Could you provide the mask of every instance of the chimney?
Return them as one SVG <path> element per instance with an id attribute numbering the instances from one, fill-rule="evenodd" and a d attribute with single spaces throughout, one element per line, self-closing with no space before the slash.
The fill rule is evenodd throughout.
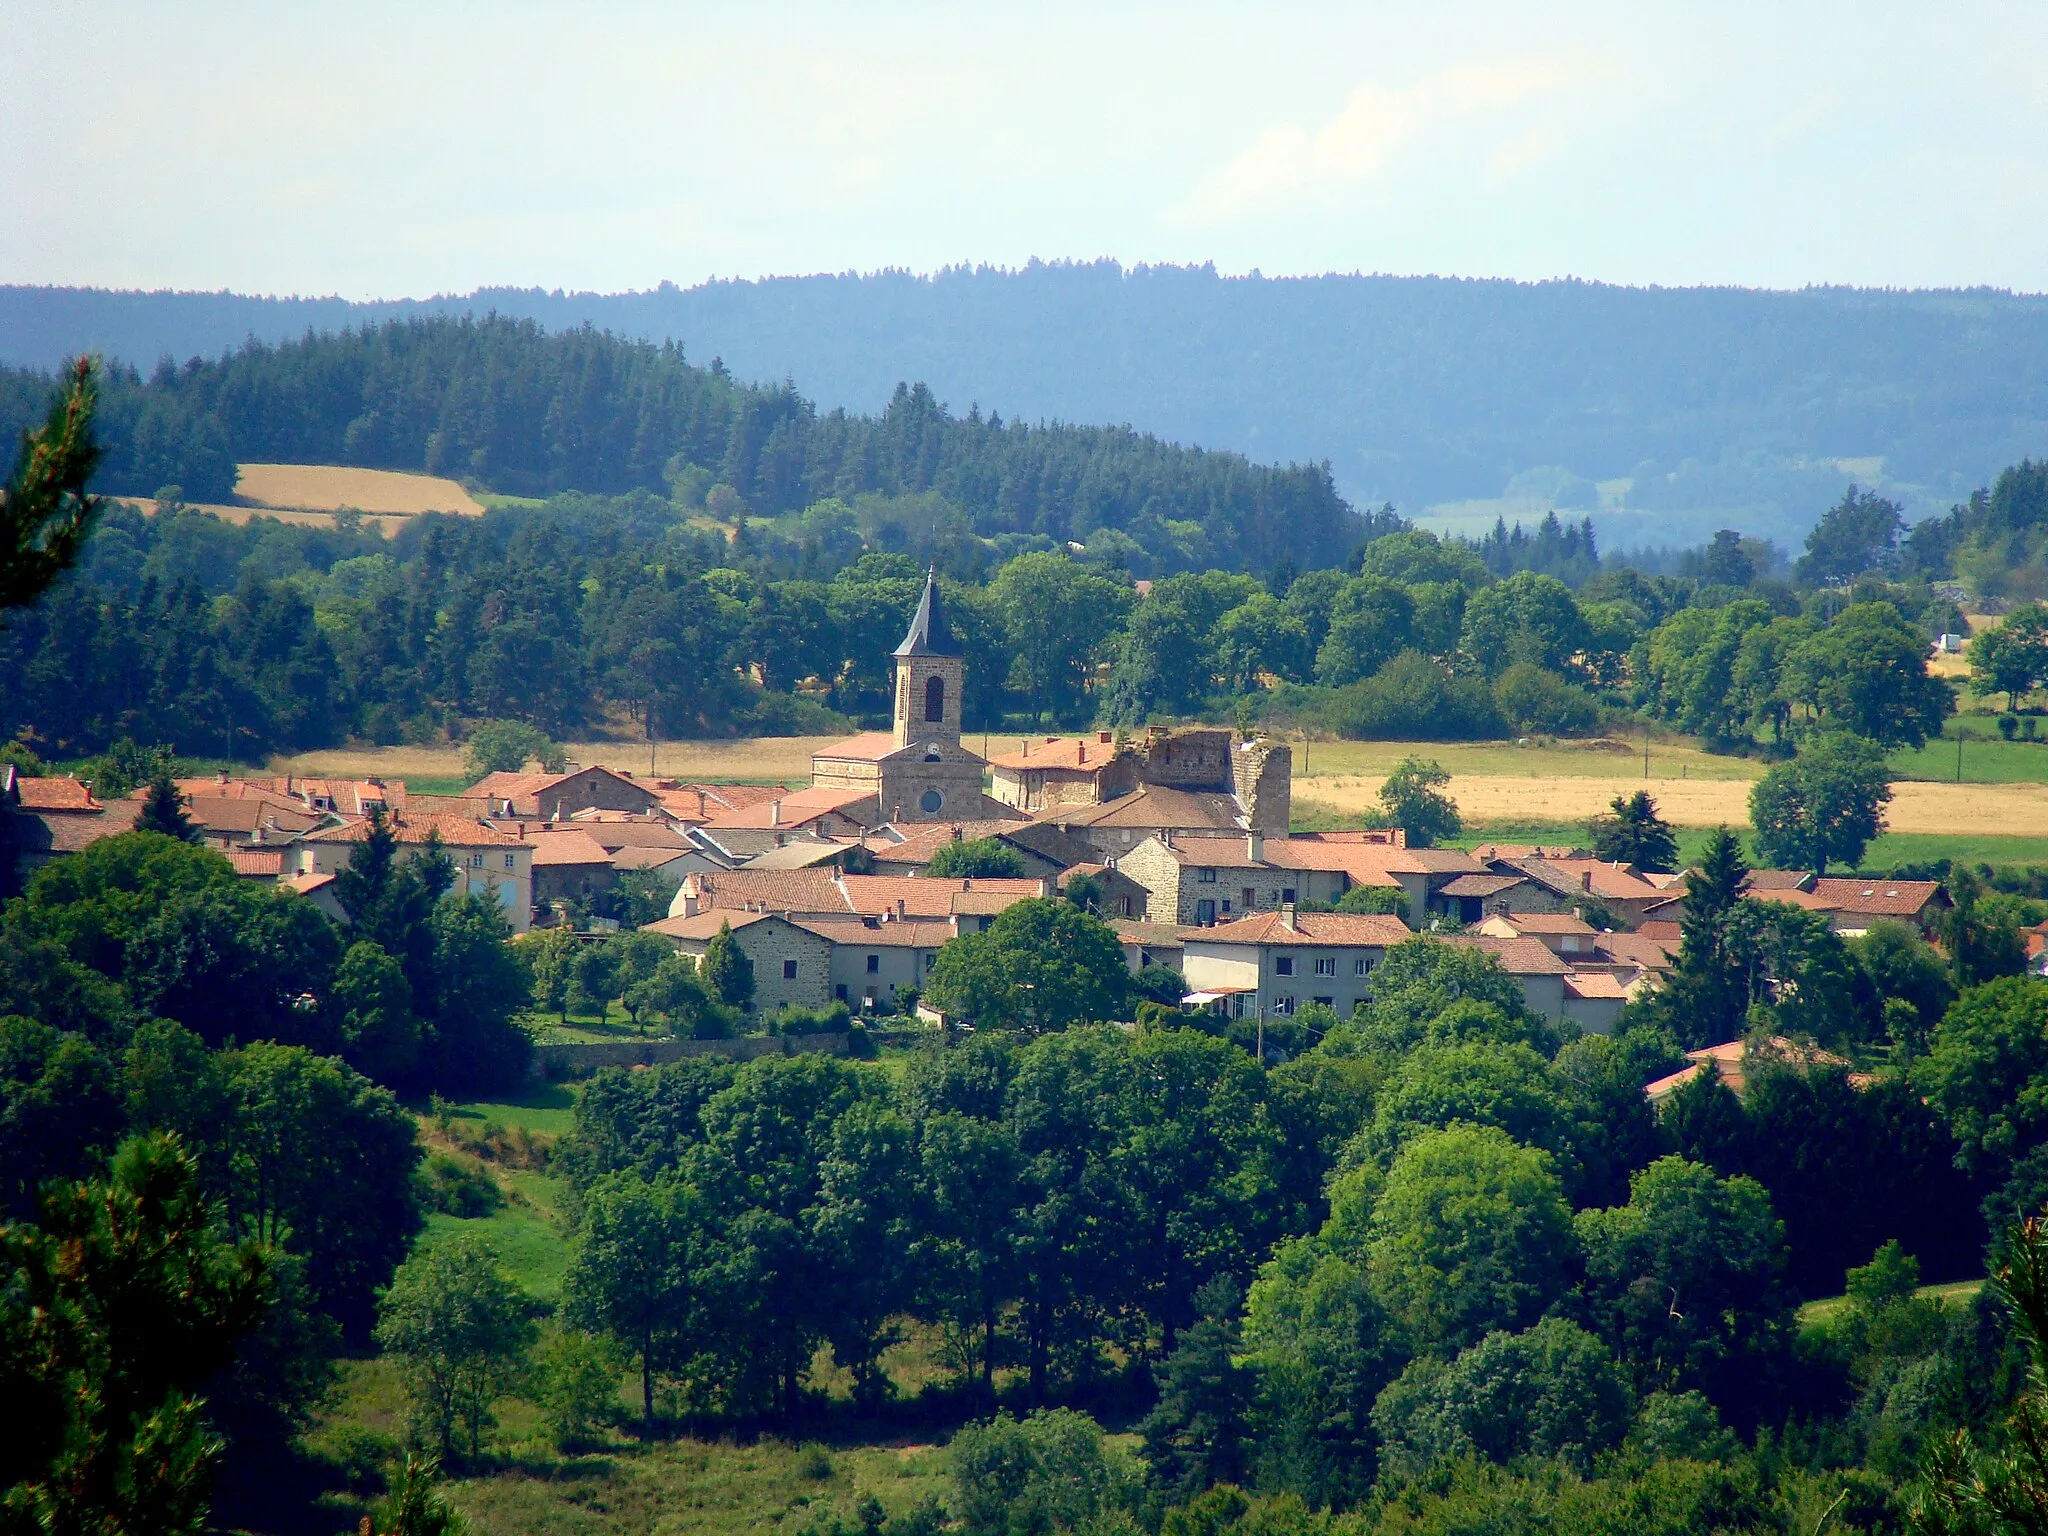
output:
<path id="1" fill-rule="evenodd" d="M 1584 891 L 1590 891 L 1591 878 L 1591 870 L 1582 870 L 1580 875 L 1581 887 Z"/>
<path id="2" fill-rule="evenodd" d="M 1247 834 L 1247 852 L 1249 860 L 1254 864 L 1263 863 L 1263 835 L 1254 829 Z"/>
<path id="3" fill-rule="evenodd" d="M 222 768 L 217 771 L 217 781 L 220 786 L 224 787 L 228 785 L 230 779 L 229 770 L 225 768 Z"/>
<path id="4" fill-rule="evenodd" d="M 904 898 L 898 897 L 895 904 L 895 919 L 900 922 L 906 919 L 907 911 L 907 903 Z"/>
<path id="5" fill-rule="evenodd" d="M 1293 902 L 1284 902 L 1280 905 L 1279 912 L 1282 927 L 1290 933 L 1298 931 L 1296 919 L 1296 908 Z"/>
<path id="6" fill-rule="evenodd" d="M 1097 733 L 1097 739 L 1100 744 L 1108 744 L 1112 743 L 1113 739 L 1112 733 L 1107 731 L 1103 731 Z"/>
<path id="7" fill-rule="evenodd" d="M 1022 743 L 1022 755 L 1027 758 L 1030 756 L 1030 741 L 1027 737 Z"/>
<path id="8" fill-rule="evenodd" d="M 779 799 L 770 802 L 770 827 L 777 827 L 781 826 L 781 803 Z"/>

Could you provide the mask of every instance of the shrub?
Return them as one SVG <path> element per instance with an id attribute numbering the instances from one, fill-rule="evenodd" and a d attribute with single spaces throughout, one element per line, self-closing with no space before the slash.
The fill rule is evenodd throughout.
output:
<path id="1" fill-rule="evenodd" d="M 1399 739 L 1466 740 L 1500 736 L 1502 724 L 1491 694 L 1480 679 L 1454 676 L 1442 664 L 1416 651 L 1403 651 L 1367 680 L 1334 691 L 1327 706 L 1328 723 L 1341 735 L 1351 739 Z"/>
<path id="2" fill-rule="evenodd" d="M 1518 734 L 1579 735 L 1592 731 L 1599 721 L 1599 706 L 1590 694 L 1557 674 L 1527 661 L 1510 666 L 1495 683 L 1492 697 L 1501 716 Z"/>

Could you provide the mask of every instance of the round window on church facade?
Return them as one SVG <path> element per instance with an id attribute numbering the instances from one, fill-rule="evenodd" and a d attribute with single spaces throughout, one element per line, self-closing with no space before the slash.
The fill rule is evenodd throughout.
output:
<path id="1" fill-rule="evenodd" d="M 927 814 L 933 814 L 939 811 L 943 803 L 943 796 L 938 790 L 927 790 L 921 795 L 919 803 L 923 812 Z"/>

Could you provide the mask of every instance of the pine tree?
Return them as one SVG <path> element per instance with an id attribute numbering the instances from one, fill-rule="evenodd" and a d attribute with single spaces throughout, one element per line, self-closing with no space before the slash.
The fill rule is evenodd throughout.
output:
<path id="1" fill-rule="evenodd" d="M 155 832 L 188 842 L 198 842 L 198 829 L 184 811 L 185 800 L 167 771 L 159 771 L 149 783 L 147 796 L 134 824 L 137 831 Z"/>
<path id="2" fill-rule="evenodd" d="M 80 358 L 72 367 L 70 379 L 53 400 L 44 426 L 25 435 L 15 471 L 0 495 L 0 610 L 31 604 L 75 562 L 99 514 L 101 502 L 84 491 L 101 455 L 92 426 L 98 401 L 98 376 L 92 358 Z"/>
<path id="3" fill-rule="evenodd" d="M 1603 860 L 1625 863 L 1644 871 L 1667 873 L 1676 870 L 1677 844 L 1674 832 L 1658 813 L 1654 800 L 1643 790 L 1628 796 L 1617 796 L 1611 803 L 1612 816 L 1596 818 L 1591 827 L 1595 853 Z"/>
<path id="4" fill-rule="evenodd" d="M 1656 1011 L 1666 1026 L 1688 1049 L 1724 1041 L 1741 1034 L 1749 1003 L 1748 983 L 1729 953 L 1728 926 L 1749 872 L 1736 837 L 1723 825 L 1711 835 L 1699 866 L 1689 873 L 1685 911 L 1681 923 L 1682 946 L 1679 958 L 1656 1001 Z"/>
<path id="5" fill-rule="evenodd" d="M 397 839 L 388 822 L 382 805 L 371 805 L 365 838 L 357 844 L 348 865 L 335 875 L 334 895 L 355 926 L 375 928 L 383 905 L 392 888 L 395 871 Z"/>
<path id="6" fill-rule="evenodd" d="M 728 1006 L 744 1008 L 751 1004 L 755 991 L 755 979 L 751 961 L 733 937 L 729 922 L 722 921 L 719 931 L 708 943 L 701 965 L 701 972 L 706 988 Z"/>

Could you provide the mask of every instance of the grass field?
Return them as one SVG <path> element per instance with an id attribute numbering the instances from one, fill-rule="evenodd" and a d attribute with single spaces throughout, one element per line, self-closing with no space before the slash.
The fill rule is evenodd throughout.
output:
<path id="1" fill-rule="evenodd" d="M 1919 1287 L 1918 1297 L 1938 1300 L 1946 1308 L 1966 1307 L 1982 1288 L 1985 1282 L 1979 1278 L 1965 1281 Z M 1843 1295 L 1806 1302 L 1799 1310 L 1799 1322 L 1810 1325 L 1829 1322 L 1849 1305 L 1849 1297 Z"/>

